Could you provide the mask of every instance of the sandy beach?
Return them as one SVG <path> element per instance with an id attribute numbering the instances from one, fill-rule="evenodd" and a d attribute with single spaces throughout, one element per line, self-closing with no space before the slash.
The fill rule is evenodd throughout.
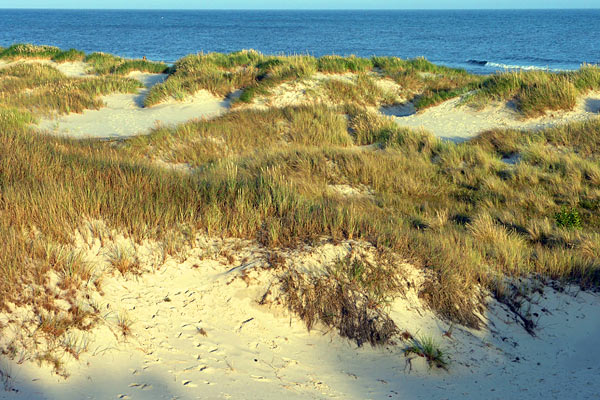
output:
<path id="1" fill-rule="evenodd" d="M 527 301 L 539 327 L 535 337 L 528 334 L 505 306 L 490 298 L 488 309 L 481 317 L 485 324 L 482 330 L 467 329 L 444 321 L 431 312 L 417 296 L 423 280 L 422 272 L 408 265 L 402 266 L 407 292 L 390 303 L 390 315 L 402 329 L 410 330 L 415 335 L 433 335 L 450 354 L 449 371 L 432 369 L 419 357 L 405 358 L 400 346 L 360 347 L 330 331 L 317 328 L 309 333 L 304 324 L 277 301 L 279 270 L 267 267 L 268 250 L 254 243 L 244 241 L 197 238 L 194 246 L 184 250 L 185 260 L 169 258 L 162 264 L 155 243 L 148 242 L 139 246 L 113 232 L 115 242 L 93 237 L 89 232 L 78 239 L 78 245 L 99 272 L 108 267 L 110 248 L 115 245 L 134 247 L 142 263 L 143 275 L 127 277 L 116 275 L 106 278 L 102 286 L 103 295 L 89 287 L 89 295 L 101 310 L 101 324 L 88 332 L 72 332 L 73 336 L 88 349 L 75 360 L 71 355 L 65 355 L 68 380 L 54 375 L 48 366 L 41 366 L 24 355 L 4 368 L 12 377 L 6 382 L 14 391 L 0 392 L 2 399 L 78 399 L 253 398 L 276 399 L 283 397 L 321 399 L 443 398 L 500 399 L 528 397 L 532 399 L 595 398 L 599 393 L 595 380 L 600 370 L 598 349 L 600 328 L 600 296 L 570 286 L 558 291 L 549 286 L 531 294 Z M 374 251 L 368 244 L 350 241 L 335 245 L 327 243 L 285 254 L 288 265 L 316 274 L 352 249 L 367 252 Z M 14 316 L 26 315 L 26 309 L 16 309 L 13 315 L 0 314 L 0 322 L 9 324 L 3 342 L 24 334 Z M 130 321 L 131 331 L 124 337 L 120 332 L 117 319 L 124 315 Z M 229 251 L 235 255 L 232 261 L 223 256 Z"/>

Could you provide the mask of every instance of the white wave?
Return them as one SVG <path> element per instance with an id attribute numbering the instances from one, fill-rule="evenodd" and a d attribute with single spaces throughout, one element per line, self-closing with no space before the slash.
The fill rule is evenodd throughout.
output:
<path id="1" fill-rule="evenodd" d="M 537 66 L 531 65 L 514 65 L 499 63 L 491 62 L 487 62 L 485 66 L 505 69 L 509 69 L 532 70 L 551 71 L 553 72 L 568 71 L 568 69 L 564 69 L 544 67 Z"/>

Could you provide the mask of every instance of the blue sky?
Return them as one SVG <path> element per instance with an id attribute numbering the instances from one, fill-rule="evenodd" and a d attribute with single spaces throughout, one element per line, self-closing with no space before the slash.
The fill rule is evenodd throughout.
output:
<path id="1" fill-rule="evenodd" d="M 185 0 L 171 0 L 167 2 L 163 0 L 89 0 L 85 1 L 77 0 L 20 0 L 17 7 L 14 0 L 0 0 L 0 8 L 85 8 L 154 9 L 266 9 L 439 9 L 524 8 L 596 8 L 600 7 L 599 0 L 532 0 L 528 1 L 518 0 L 290 0 L 286 1 L 276 0 L 254 0 L 250 2 L 246 0 L 207 0 L 203 1 Z"/>

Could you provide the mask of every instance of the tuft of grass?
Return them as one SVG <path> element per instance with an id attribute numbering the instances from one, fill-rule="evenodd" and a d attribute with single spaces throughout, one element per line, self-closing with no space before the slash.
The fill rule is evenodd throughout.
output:
<path id="1" fill-rule="evenodd" d="M 307 277 L 295 271 L 289 271 L 283 278 L 284 290 L 288 307 L 303 319 L 309 330 L 319 321 L 328 327 L 337 329 L 340 335 L 355 341 L 360 346 L 365 343 L 369 343 L 373 346 L 387 344 L 398 332 L 398 328 L 385 312 L 384 307 L 387 297 L 398 292 L 399 288 L 397 275 L 389 265 L 374 265 L 358 257 L 349 255 L 332 266 L 324 276 Z"/>
<path id="2" fill-rule="evenodd" d="M 62 339 L 61 345 L 67 353 L 71 354 L 77 361 L 81 354 L 87 351 L 89 347 L 89 339 L 85 335 L 72 333 L 66 333 Z"/>
<path id="3" fill-rule="evenodd" d="M 581 216 L 577 209 L 571 208 L 573 209 L 567 209 L 564 205 L 561 209 L 561 211 L 555 214 L 555 219 L 557 226 L 566 228 L 575 229 L 582 229 L 582 225 Z"/>
<path id="4" fill-rule="evenodd" d="M 126 59 L 110 54 L 99 52 L 94 52 L 85 57 L 85 62 L 90 65 L 91 71 L 99 75 L 106 75 L 110 74 L 125 75 L 132 71 L 136 71 L 154 73 L 166 73 L 171 69 L 165 63 L 139 59 L 135 60 Z"/>
<path id="5" fill-rule="evenodd" d="M 117 325 L 120 330 L 123 337 L 128 337 L 131 333 L 131 327 L 133 323 L 132 319 L 131 318 L 125 311 L 117 313 Z"/>
<path id="6" fill-rule="evenodd" d="M 449 363 L 446 353 L 431 336 L 421 336 L 417 338 L 413 337 L 409 339 L 409 343 L 404 350 L 405 356 L 414 355 L 425 358 L 430 368 L 433 367 L 441 368 L 447 370 Z"/>
<path id="7" fill-rule="evenodd" d="M 128 274 L 137 274 L 141 273 L 141 267 L 138 259 L 133 248 L 120 245 L 114 245 L 109 255 L 111 266 L 118 271 L 124 276 Z"/>

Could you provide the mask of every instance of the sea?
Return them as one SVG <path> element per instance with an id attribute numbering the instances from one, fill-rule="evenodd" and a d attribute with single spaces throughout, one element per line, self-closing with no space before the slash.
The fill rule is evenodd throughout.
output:
<path id="1" fill-rule="evenodd" d="M 88 52 L 101 51 L 131 58 L 145 57 L 170 63 L 188 54 L 200 52 L 230 52 L 246 49 L 254 49 L 266 54 L 355 55 L 365 57 L 376 56 L 395 56 L 405 58 L 424 57 L 434 63 L 465 69 L 473 73 L 484 74 L 507 69 L 573 70 L 585 63 L 600 64 L 600 9 L 560 10 L 351 10 L 345 11 L 261 10 L 45 10 L 0 9 L 0 45 L 5 47 L 15 43 L 28 43 L 54 45 L 65 49 L 74 48 Z"/>

